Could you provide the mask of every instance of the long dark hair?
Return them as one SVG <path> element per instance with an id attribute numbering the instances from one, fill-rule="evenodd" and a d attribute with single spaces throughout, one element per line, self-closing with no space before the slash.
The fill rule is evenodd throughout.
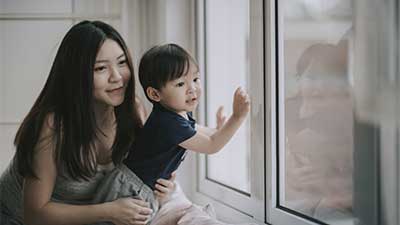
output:
<path id="1" fill-rule="evenodd" d="M 71 28 L 63 39 L 57 53 L 45 85 L 30 111 L 19 128 L 14 141 L 16 148 L 16 161 L 19 173 L 23 176 L 36 177 L 33 167 L 34 150 L 39 141 L 41 130 L 49 115 L 53 115 L 53 139 L 55 160 L 58 172 L 65 173 L 76 179 L 86 179 L 92 176 L 96 171 L 96 153 L 94 149 L 94 141 L 99 130 L 95 119 L 93 93 L 93 75 L 95 62 L 98 51 L 107 38 L 117 42 L 124 52 L 131 75 L 131 79 L 128 83 L 123 103 L 115 108 L 116 122 L 116 135 L 113 145 L 113 163 L 120 163 L 134 139 L 136 130 L 142 126 L 139 118 L 134 99 L 135 93 L 134 71 L 130 54 L 126 45 L 119 33 L 108 24 L 98 21 L 82 21 Z"/>

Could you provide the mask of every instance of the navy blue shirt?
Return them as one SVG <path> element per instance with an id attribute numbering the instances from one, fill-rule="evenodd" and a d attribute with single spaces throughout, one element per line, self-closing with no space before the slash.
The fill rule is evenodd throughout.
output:
<path id="1" fill-rule="evenodd" d="M 192 118 L 191 113 L 188 113 L 189 120 L 176 113 L 165 108 L 160 103 L 154 103 L 152 111 L 148 119 L 139 133 L 133 146 L 124 162 L 142 181 L 153 189 L 158 178 L 170 179 L 171 173 L 176 170 L 184 158 L 186 151 L 187 150 L 178 145 L 196 134 L 195 125 L 195 120 Z"/>

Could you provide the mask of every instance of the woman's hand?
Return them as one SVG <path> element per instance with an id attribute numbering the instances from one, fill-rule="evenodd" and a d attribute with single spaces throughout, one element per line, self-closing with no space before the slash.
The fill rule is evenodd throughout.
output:
<path id="1" fill-rule="evenodd" d="M 111 202 L 105 204 L 110 204 L 111 207 L 109 211 L 110 215 L 110 219 L 113 224 L 118 225 L 144 225 L 147 223 L 152 211 L 149 207 L 149 203 L 141 200 L 128 197 L 126 198 L 121 198 Z"/>
<path id="2" fill-rule="evenodd" d="M 175 184 L 176 172 L 174 172 L 171 174 L 171 178 L 168 180 L 162 179 L 158 179 L 156 184 L 155 186 L 156 190 L 154 192 L 155 195 L 160 204 L 163 204 L 171 192 L 172 193 L 175 189 Z"/>

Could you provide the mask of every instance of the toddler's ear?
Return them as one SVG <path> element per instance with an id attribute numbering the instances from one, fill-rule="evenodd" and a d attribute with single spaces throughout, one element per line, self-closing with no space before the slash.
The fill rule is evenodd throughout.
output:
<path id="1" fill-rule="evenodd" d="M 158 90 L 152 87 L 148 87 L 146 90 L 146 93 L 149 98 L 153 101 L 155 102 L 159 102 L 161 99 L 161 98 L 160 94 Z"/>

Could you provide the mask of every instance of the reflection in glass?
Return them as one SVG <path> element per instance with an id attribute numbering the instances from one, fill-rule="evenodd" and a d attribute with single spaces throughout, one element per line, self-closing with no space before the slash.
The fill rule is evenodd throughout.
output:
<path id="1" fill-rule="evenodd" d="M 351 90 L 351 38 L 349 34 L 352 26 L 351 15 L 351 2 L 346 0 L 328 1 L 307 1 L 286 1 L 283 27 L 284 41 L 284 83 L 285 95 L 284 99 L 285 141 L 284 173 L 285 177 L 282 181 L 280 193 L 281 199 L 281 205 L 316 219 L 332 224 L 339 224 L 339 221 L 350 221 L 353 216 L 352 208 L 353 170 L 353 104 Z"/>

